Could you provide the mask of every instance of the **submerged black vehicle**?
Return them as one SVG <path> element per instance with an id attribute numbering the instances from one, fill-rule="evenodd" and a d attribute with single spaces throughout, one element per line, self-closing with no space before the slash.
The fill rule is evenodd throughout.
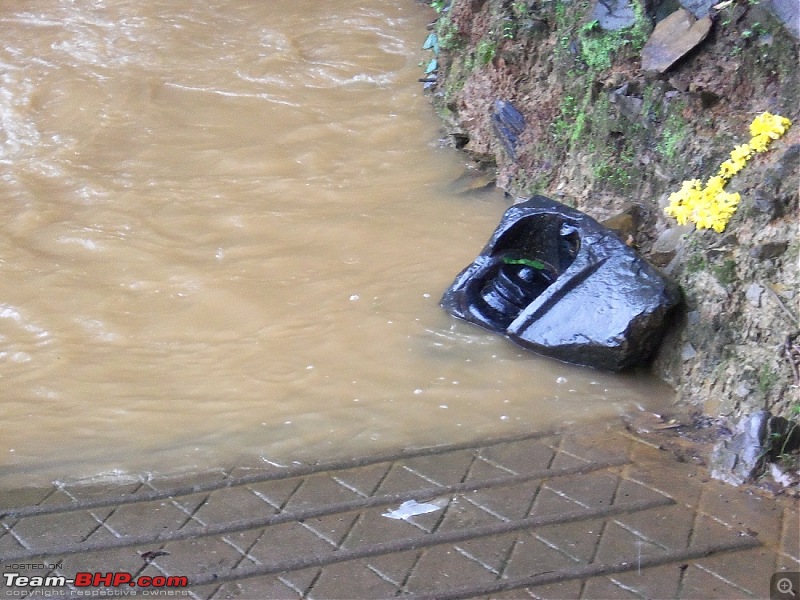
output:
<path id="1" fill-rule="evenodd" d="M 585 214 L 543 196 L 535 196 L 509 208 L 488 243 L 475 261 L 460 273 L 441 299 L 442 307 L 455 316 L 507 336 L 516 343 L 535 352 L 567 362 L 618 372 L 647 361 L 660 342 L 670 311 L 681 301 L 680 289 L 618 238 L 616 234 Z"/>

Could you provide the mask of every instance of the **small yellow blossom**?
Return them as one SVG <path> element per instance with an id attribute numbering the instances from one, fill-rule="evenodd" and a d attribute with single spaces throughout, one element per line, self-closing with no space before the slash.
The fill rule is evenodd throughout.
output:
<path id="1" fill-rule="evenodd" d="M 719 176 L 725 179 L 729 179 L 743 169 L 746 163 L 744 162 L 735 162 L 731 160 L 728 160 L 723 162 L 720 166 L 719 172 Z"/>
<path id="2" fill-rule="evenodd" d="M 694 191 L 698 191 L 702 190 L 702 182 L 698 179 L 683 181 L 681 189 L 679 193 L 687 195 Z"/>
<path id="3" fill-rule="evenodd" d="M 751 155 L 753 150 L 749 144 L 741 144 L 743 145 L 736 146 L 730 154 L 732 161 L 736 163 L 741 163 L 747 160 Z"/>
<path id="4" fill-rule="evenodd" d="M 719 211 L 723 213 L 728 213 L 732 214 L 735 210 L 741 199 L 740 194 L 737 192 L 732 193 L 724 192 L 720 192 L 715 198 Z"/>
<path id="5" fill-rule="evenodd" d="M 691 216 L 692 210 L 689 206 L 681 202 L 676 202 L 670 205 L 664 210 L 668 215 L 673 217 L 680 225 L 684 225 L 688 223 Z"/>
<path id="6" fill-rule="evenodd" d="M 713 227 L 717 220 L 717 217 L 714 213 L 712 208 L 705 203 L 703 205 L 697 207 L 694 212 L 693 219 L 699 229 L 708 229 Z"/>
<path id="7" fill-rule="evenodd" d="M 715 195 L 718 193 L 722 192 L 723 189 L 728 180 L 720 176 L 715 176 L 710 178 L 706 184 L 706 188 L 705 192 L 708 196 L 708 194 Z"/>
<path id="8" fill-rule="evenodd" d="M 719 218 L 719 219 L 715 220 L 711 227 L 715 232 L 719 233 L 723 232 L 727 225 L 727 219 L 723 219 Z"/>
<path id="9" fill-rule="evenodd" d="M 761 153 L 766 151 L 772 139 L 768 134 L 760 134 L 753 137 L 749 144 L 752 149 L 756 152 Z"/>
<path id="10" fill-rule="evenodd" d="M 754 137 L 765 135 L 772 139 L 777 139 L 784 135 L 786 131 L 791 124 L 790 120 L 784 117 L 777 115 L 773 115 L 768 112 L 765 112 L 754 119 L 750 126 L 750 134 Z"/>
<path id="11" fill-rule="evenodd" d="M 791 125 L 789 119 L 768 113 L 757 116 L 750 126 L 751 140 L 747 143 L 736 146 L 729 156 L 732 157 L 722 163 L 717 174 L 709 178 L 704 186 L 699 179 L 684 181 L 680 190 L 669 196 L 670 204 L 664 209 L 666 214 L 674 218 L 682 225 L 691 221 L 700 229 L 713 229 L 717 232 L 723 232 L 741 200 L 739 193 L 728 193 L 723 190 L 731 177 L 741 171 L 753 154 L 766 151 L 773 140 L 781 137 Z"/>

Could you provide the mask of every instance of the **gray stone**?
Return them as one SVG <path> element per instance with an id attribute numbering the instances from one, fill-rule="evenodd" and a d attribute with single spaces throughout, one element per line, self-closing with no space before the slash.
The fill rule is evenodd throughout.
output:
<path id="1" fill-rule="evenodd" d="M 609 99 L 611 103 L 617 106 L 618 112 L 618 116 L 626 119 L 631 122 L 638 122 L 642 111 L 644 99 L 631 95 L 627 95 L 627 84 L 611 93 Z M 646 125 L 645 122 L 640 124 Z M 619 130 L 624 132 L 624 129 Z"/>
<path id="2" fill-rule="evenodd" d="M 657 24 L 653 32 L 641 52 L 643 70 L 664 73 L 673 65 L 702 42 L 707 36 L 711 28 L 712 20 L 707 16 L 697 20 L 687 9 L 679 9 Z"/>
<path id="3" fill-rule="evenodd" d="M 752 391 L 751 387 L 746 383 L 742 382 L 735 388 L 733 393 L 739 398 L 743 399 L 750 395 Z"/>
<path id="4" fill-rule="evenodd" d="M 598 21 L 600 27 L 607 31 L 611 31 L 623 29 L 630 27 L 636 22 L 636 14 L 633 4 L 630 0 L 598 0 L 595 5 L 592 15 L 592 19 Z"/>
<path id="5" fill-rule="evenodd" d="M 654 23 L 657 23 L 661 21 L 681 7 L 681 3 L 677 0 L 650 0 L 649 5 L 648 13 L 653 15 Z"/>
<path id="6" fill-rule="evenodd" d="M 764 291 L 763 287 L 753 282 L 748 288 L 745 295 L 746 298 L 751 305 L 757 308 L 761 306 L 761 297 Z"/>
<path id="7" fill-rule="evenodd" d="M 680 4 L 697 18 L 699 19 L 705 17 L 709 14 L 711 8 L 720 2 L 720 0 L 680 0 Z"/>
<path id="8" fill-rule="evenodd" d="M 758 211 L 767 215 L 770 221 L 777 219 L 792 211 L 791 207 L 795 200 L 797 193 L 797 174 L 800 169 L 800 144 L 794 143 L 785 150 L 775 164 L 765 170 L 762 182 L 755 190 L 753 208 Z"/>
<path id="9" fill-rule="evenodd" d="M 765 260 L 778 257 L 786 251 L 788 247 L 788 241 L 781 241 L 779 242 L 770 242 L 754 247 L 749 252 L 750 256 L 758 260 Z"/>
<path id="10" fill-rule="evenodd" d="M 480 196 L 487 192 L 496 190 L 496 174 L 492 171 L 484 169 L 468 168 L 461 175 L 448 185 L 448 190 L 454 194 L 468 196 Z"/>
<path id="11" fill-rule="evenodd" d="M 669 263 L 674 257 L 679 247 L 684 240 L 684 236 L 688 234 L 694 229 L 693 225 L 682 225 L 667 229 L 661 233 L 654 243 L 650 252 L 649 258 L 656 266 L 663 266 Z"/>
<path id="12" fill-rule="evenodd" d="M 442 307 L 455 316 L 507 336 L 516 343 L 535 352 L 567 362 L 618 371 L 646 361 L 660 342 L 671 311 L 681 300 L 680 290 L 614 233 L 585 214 L 543 196 L 535 196 L 508 209 L 488 243 L 475 261 L 461 272 L 441 300 Z"/>
<path id="13" fill-rule="evenodd" d="M 737 424 L 736 432 L 730 439 L 719 442 L 713 449 L 710 459 L 710 471 L 712 477 L 734 485 L 740 485 L 754 478 L 763 466 L 766 453 L 763 448 L 767 430 L 767 422 L 771 415 L 768 411 L 763 410 L 747 416 Z"/>
<path id="14" fill-rule="evenodd" d="M 710 469 L 712 477 L 734 485 L 740 485 L 752 480 L 760 474 L 768 460 L 775 459 L 786 453 L 790 453 L 800 448 L 800 424 L 782 417 L 772 416 L 769 411 L 763 410 L 744 417 L 737 425 L 734 434 L 730 439 L 724 440 L 715 445 L 710 458 Z"/>
<path id="15" fill-rule="evenodd" d="M 800 4 L 795 0 L 766 0 L 765 6 L 769 11 L 778 18 L 789 32 L 796 38 L 800 38 Z"/>
<path id="16" fill-rule="evenodd" d="M 693 359 L 696 357 L 697 353 L 693 346 L 687 342 L 683 347 L 681 351 L 681 359 L 685 362 Z"/>
<path id="17" fill-rule="evenodd" d="M 635 236 L 641 225 L 644 215 L 642 206 L 637 204 L 626 204 L 622 211 L 600 222 L 603 226 L 616 232 L 620 238 L 627 243 Z"/>
<path id="18" fill-rule="evenodd" d="M 664 19 L 667 16 L 679 8 L 682 7 L 689 11 L 697 18 L 702 18 L 709 15 L 712 7 L 722 1 L 720 0 L 651 0 L 650 5 L 657 22 Z"/>
<path id="19" fill-rule="evenodd" d="M 687 74 L 683 74 L 681 75 L 674 75 L 668 79 L 669 84 L 673 86 L 677 91 L 684 92 L 688 91 L 691 81 L 691 80 Z"/>
<path id="20" fill-rule="evenodd" d="M 767 215 L 769 220 L 773 220 L 783 215 L 783 206 L 780 198 L 774 194 L 760 190 L 756 190 L 755 197 L 753 204 L 754 209 Z"/>

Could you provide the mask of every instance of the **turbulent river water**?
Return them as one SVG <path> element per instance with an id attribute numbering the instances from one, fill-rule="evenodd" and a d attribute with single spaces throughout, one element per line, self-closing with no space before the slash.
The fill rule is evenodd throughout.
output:
<path id="1" fill-rule="evenodd" d="M 437 306 L 441 293 L 482 248 L 509 202 L 500 197 L 462 198 L 446 186 L 468 167 L 463 157 L 437 143 L 437 121 L 417 82 L 430 10 L 411 0 L 246 1 L 142 0 L 0 0 L 0 486 L 21 482 L 198 469 L 244 460 L 277 462 L 322 459 L 392 447 L 460 441 L 478 436 L 517 432 L 617 412 L 640 402 L 665 400 L 668 390 L 643 377 L 608 375 L 536 357 L 491 334 L 451 318 Z"/>

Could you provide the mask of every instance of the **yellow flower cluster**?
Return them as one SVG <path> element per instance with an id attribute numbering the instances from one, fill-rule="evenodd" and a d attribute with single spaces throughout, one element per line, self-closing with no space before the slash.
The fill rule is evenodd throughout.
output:
<path id="1" fill-rule="evenodd" d="M 765 152 L 772 141 L 783 136 L 791 124 L 789 119 L 766 112 L 756 117 L 750 126 L 751 140 L 747 143 L 735 147 L 730 154 L 730 158 L 721 164 L 718 173 L 707 181 L 705 186 L 697 179 L 684 181 L 680 190 L 670 195 L 670 204 L 665 210 L 666 214 L 673 217 L 682 225 L 691 221 L 700 229 L 713 229 L 718 232 L 723 232 L 741 199 L 739 193 L 728 193 L 723 190 L 732 176 L 742 170 L 754 153 Z"/>

